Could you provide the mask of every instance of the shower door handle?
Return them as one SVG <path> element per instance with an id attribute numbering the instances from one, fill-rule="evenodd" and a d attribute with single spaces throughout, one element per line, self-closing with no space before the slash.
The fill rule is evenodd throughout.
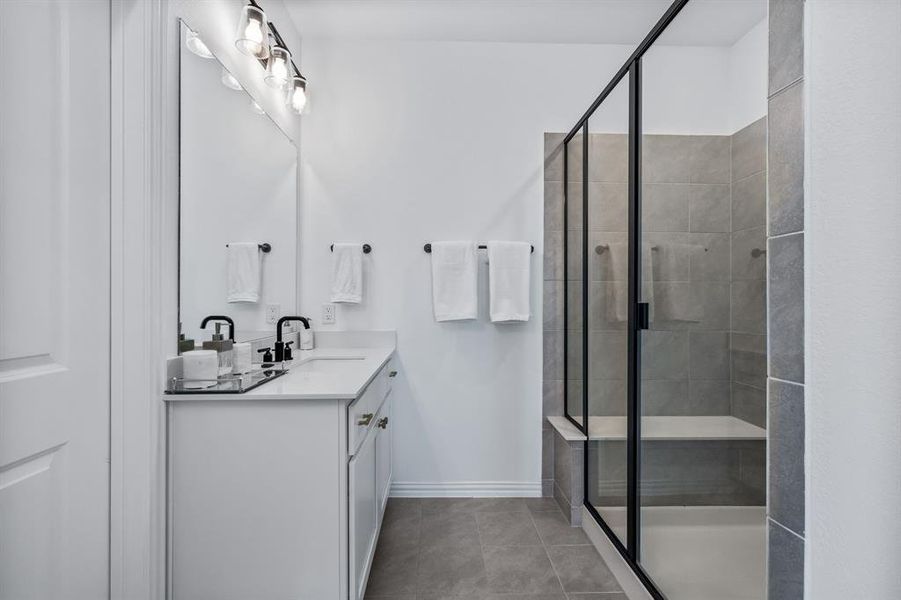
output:
<path id="1" fill-rule="evenodd" d="M 649 304 L 645 302 L 637 302 L 636 321 L 636 329 L 641 330 L 649 329 L 650 320 L 649 315 Z"/>

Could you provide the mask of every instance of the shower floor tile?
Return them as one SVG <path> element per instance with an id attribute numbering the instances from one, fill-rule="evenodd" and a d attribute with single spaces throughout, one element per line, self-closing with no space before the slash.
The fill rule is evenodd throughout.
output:
<path id="1" fill-rule="evenodd" d="M 701 507 L 677 507 L 655 506 L 642 508 L 641 564 L 646 572 L 669 600 L 763 600 L 766 596 L 766 520 L 764 507 L 717 506 Z M 598 507 L 599 512 L 618 535 L 625 536 L 625 510 L 620 507 Z"/>

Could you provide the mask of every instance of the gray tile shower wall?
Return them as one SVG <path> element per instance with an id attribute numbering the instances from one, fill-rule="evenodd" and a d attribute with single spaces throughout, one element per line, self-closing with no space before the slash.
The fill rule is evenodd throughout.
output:
<path id="1" fill-rule="evenodd" d="M 733 134 L 731 149 L 732 174 L 731 223 L 731 318 L 730 329 L 731 415 L 761 427 L 766 427 L 766 354 L 767 350 L 766 329 L 766 184 L 767 118 L 763 117 Z"/>
<path id="2" fill-rule="evenodd" d="M 786 600 L 804 597 L 805 529 L 805 492 L 804 441 L 805 437 L 804 340 L 804 109 L 804 18 L 805 4 L 803 0 L 769 0 L 769 137 L 767 145 L 767 160 L 769 167 L 768 202 L 769 354 L 768 372 L 769 394 L 768 421 L 769 428 L 768 495 L 768 600 Z"/>
<path id="3" fill-rule="evenodd" d="M 643 408 L 646 416 L 732 415 L 765 427 L 766 297 L 766 239 L 766 121 L 765 117 L 730 136 L 644 135 L 643 226 L 646 260 L 642 267 L 647 282 L 642 293 L 652 304 L 652 328 L 643 337 Z M 589 135 L 588 189 L 589 355 L 589 415 L 621 416 L 626 414 L 627 176 L 627 136 L 593 133 Z M 568 150 L 569 189 L 565 220 L 563 214 L 563 183 L 551 178 L 563 176 L 563 150 L 552 147 L 562 136 L 546 134 L 546 155 L 552 158 L 545 171 L 545 233 L 547 245 L 562 244 L 565 235 L 571 252 L 564 263 L 562 247 L 546 248 L 544 341 L 547 353 L 562 349 L 563 330 L 568 331 L 568 401 L 546 398 L 545 406 L 569 406 L 571 415 L 580 416 L 584 362 L 582 354 L 582 249 L 583 223 L 582 144 L 578 135 Z M 722 481 L 710 482 L 705 495 L 698 480 L 680 491 L 674 483 L 661 486 L 661 501 L 680 500 L 686 503 L 763 503 L 765 452 L 760 443 L 756 452 L 727 451 L 718 457 Z M 562 358 L 546 356 L 546 377 L 563 378 Z M 561 303 L 564 276 L 567 280 L 567 319 L 564 323 Z M 598 473 L 602 484 L 610 474 Z M 547 465 L 553 450 L 545 449 Z M 546 385 L 546 395 L 556 388 Z"/>
<path id="4" fill-rule="evenodd" d="M 546 133 L 544 139 L 544 259 L 543 266 L 544 282 L 543 305 L 543 386 L 542 435 L 542 459 L 541 463 L 542 497 L 554 497 L 554 432 L 545 417 L 562 415 L 564 399 L 563 363 L 564 359 L 563 330 L 565 326 L 563 312 L 566 300 L 563 296 L 563 280 L 565 271 L 564 256 L 563 150 L 562 146 L 563 134 Z"/>

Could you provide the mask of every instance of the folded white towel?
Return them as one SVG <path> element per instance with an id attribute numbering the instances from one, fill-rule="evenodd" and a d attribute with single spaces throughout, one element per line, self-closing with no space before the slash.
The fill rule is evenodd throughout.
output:
<path id="1" fill-rule="evenodd" d="M 530 262 L 531 245 L 523 242 L 512 242 L 492 241 L 487 243 L 489 272 L 490 315 L 492 322 L 513 321 L 528 321 L 530 317 Z"/>
<path id="2" fill-rule="evenodd" d="M 261 264 L 262 256 L 257 242 L 232 242 L 227 245 L 227 302 L 231 303 L 242 302 L 254 303 L 259 301 L 261 284 Z"/>
<path id="3" fill-rule="evenodd" d="M 431 255 L 432 275 L 433 308 L 436 322 L 471 319 L 477 318 L 477 286 L 478 266 L 475 243 L 466 241 L 454 241 L 452 242 L 433 242 Z"/>
<path id="4" fill-rule="evenodd" d="M 363 245 L 359 243 L 336 243 L 333 247 L 333 280 L 331 294 L 331 301 L 343 303 L 360 303 L 362 299 L 362 267 Z"/>

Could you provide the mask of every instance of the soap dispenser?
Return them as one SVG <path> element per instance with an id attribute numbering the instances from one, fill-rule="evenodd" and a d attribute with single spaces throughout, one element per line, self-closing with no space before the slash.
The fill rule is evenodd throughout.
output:
<path id="1" fill-rule="evenodd" d="M 221 331 L 221 323 L 215 323 L 215 332 L 212 336 L 211 340 L 203 342 L 203 349 L 217 350 L 219 361 L 219 375 L 222 376 L 231 374 L 233 367 L 233 341 L 225 338 Z"/>

